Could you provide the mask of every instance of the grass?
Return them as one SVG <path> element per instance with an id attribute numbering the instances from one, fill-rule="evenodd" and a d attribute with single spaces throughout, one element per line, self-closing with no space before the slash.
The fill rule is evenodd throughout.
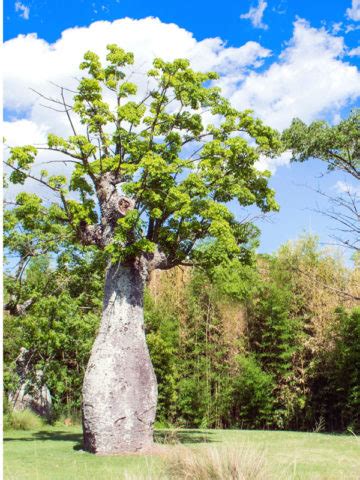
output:
<path id="1" fill-rule="evenodd" d="M 12 411 L 6 414 L 3 419 L 4 430 L 40 430 L 44 423 L 42 419 L 30 410 L 26 409 L 22 411 Z"/>
<path id="2" fill-rule="evenodd" d="M 264 480 L 269 478 L 265 465 L 265 460 L 263 452 L 248 448 L 235 446 L 221 447 L 210 446 L 202 449 L 191 449 L 187 447 L 178 447 L 169 452 L 165 458 L 164 473 L 164 478 L 174 480 Z"/>
<path id="3" fill-rule="evenodd" d="M 4 433 L 4 480 L 89 480 L 93 480 L 160 479 L 162 470 L 175 465 L 179 469 L 179 459 L 195 453 L 199 459 L 211 455 L 218 464 L 221 456 L 215 449 L 225 452 L 238 450 L 244 458 L 243 452 L 260 452 L 266 468 L 266 478 L 273 480 L 303 480 L 360 480 L 360 438 L 350 435 L 332 435 L 317 433 L 223 430 L 180 430 L 174 435 L 164 430 L 157 432 L 157 442 L 168 444 L 163 447 L 165 454 L 142 456 L 138 455 L 128 456 L 99 457 L 81 451 L 81 429 L 74 426 L 51 427 L 45 426 L 41 430 L 31 431 L 10 430 Z M 168 478 L 181 478 L 173 476 Z"/>

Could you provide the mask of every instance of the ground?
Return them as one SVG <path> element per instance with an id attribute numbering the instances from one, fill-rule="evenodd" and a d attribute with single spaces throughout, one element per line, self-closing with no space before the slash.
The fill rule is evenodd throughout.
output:
<path id="1" fill-rule="evenodd" d="M 231 430 L 184 430 L 173 432 L 162 430 L 156 432 L 158 442 L 163 444 L 178 442 L 192 448 L 205 448 L 210 445 L 218 447 L 229 444 L 263 451 L 270 474 L 270 479 L 317 480 L 360 480 L 360 438 L 353 435 L 332 435 L 319 433 Z M 81 448 L 81 427 L 65 427 L 45 427 L 40 431 L 8 431 L 4 433 L 4 480 L 11 480 L 123 480 L 128 472 L 134 478 L 139 478 L 151 470 L 154 479 L 162 461 L 158 454 L 143 456 L 138 455 L 113 457 L 99 457 L 84 452 Z M 177 449 L 176 444 L 161 447 L 169 449 Z"/>

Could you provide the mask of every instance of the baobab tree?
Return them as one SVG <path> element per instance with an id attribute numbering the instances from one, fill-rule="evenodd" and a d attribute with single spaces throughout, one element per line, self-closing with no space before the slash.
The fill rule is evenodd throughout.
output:
<path id="1" fill-rule="evenodd" d="M 12 212 L 20 208 L 22 218 L 31 218 L 35 211 L 38 219 L 43 217 L 48 233 L 67 232 L 67 240 L 100 249 L 108 260 L 105 283 L 102 319 L 85 374 L 83 389 L 83 419 L 84 447 L 91 452 L 105 454 L 140 451 L 152 445 L 157 399 L 157 385 L 145 338 L 143 314 L 144 287 L 149 274 L 155 269 L 169 269 L 179 265 L 195 265 L 214 264 L 236 257 L 245 261 L 249 255 L 249 245 L 256 235 L 257 229 L 248 218 L 245 207 L 256 206 L 262 213 L 277 209 L 273 191 L 268 186 L 269 172 L 259 172 L 255 165 L 260 156 L 276 156 L 282 148 L 277 133 L 247 111 L 241 112 L 232 107 L 213 84 L 217 77 L 216 73 L 203 73 L 194 71 L 187 60 L 179 59 L 171 62 L 155 59 L 148 74 L 148 89 L 141 99 L 136 85 L 127 78 L 126 71 L 134 60 L 133 55 L 114 45 L 109 45 L 105 67 L 95 53 L 87 51 L 80 68 L 88 73 L 80 80 L 72 105 L 65 98 L 63 88 L 57 102 L 63 106 L 73 134 L 65 139 L 50 133 L 45 149 L 63 154 L 74 167 L 65 175 L 50 175 L 43 170 L 39 176 L 33 172 L 38 149 L 30 145 L 12 148 L 6 163 L 11 170 L 10 181 L 22 184 L 29 178 L 52 191 L 56 199 L 50 202 L 33 193 L 21 193 Z M 107 103 L 104 99 L 104 92 L 114 98 Z M 84 128 L 78 132 L 78 123 Z"/>

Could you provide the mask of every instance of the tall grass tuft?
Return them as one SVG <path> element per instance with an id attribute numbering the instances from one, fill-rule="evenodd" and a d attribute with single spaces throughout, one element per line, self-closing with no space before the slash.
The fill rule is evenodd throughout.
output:
<path id="1" fill-rule="evenodd" d="M 4 430 L 12 430 L 10 429 L 19 430 L 36 430 L 42 427 L 44 424 L 43 420 L 29 409 L 26 409 L 22 411 L 12 411 L 8 413 L 4 416 L 4 420 L 3 424 L 4 426 Z"/>
<path id="2" fill-rule="evenodd" d="M 129 474 L 125 475 L 125 480 L 263 480 L 270 479 L 265 467 L 265 459 L 263 450 L 260 452 L 243 446 L 235 447 L 230 445 L 227 447 L 209 447 L 198 449 L 193 449 L 181 446 L 177 446 L 166 452 L 163 458 L 164 464 L 163 470 L 155 475 L 150 470 L 146 475 L 142 476 Z"/>
<path id="3" fill-rule="evenodd" d="M 166 473 L 170 479 L 180 480 L 263 480 L 268 478 L 265 469 L 265 461 L 264 452 L 256 451 L 242 446 L 236 447 L 231 446 L 219 448 L 211 447 L 195 450 L 187 448 L 177 448 L 166 460 Z"/>

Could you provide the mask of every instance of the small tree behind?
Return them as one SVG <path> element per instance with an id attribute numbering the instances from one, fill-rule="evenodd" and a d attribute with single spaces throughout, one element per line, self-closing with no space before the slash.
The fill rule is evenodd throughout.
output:
<path id="1" fill-rule="evenodd" d="M 290 127 L 283 132 L 283 139 L 286 147 L 292 150 L 294 160 L 302 162 L 311 158 L 317 158 L 323 161 L 327 164 L 329 170 L 342 170 L 352 175 L 355 179 L 360 180 L 360 109 L 356 109 L 351 112 L 348 118 L 343 120 L 338 125 L 330 126 L 326 121 L 316 121 L 307 126 L 306 124 L 299 119 L 294 119 Z"/>
<path id="2" fill-rule="evenodd" d="M 316 121 L 307 125 L 299 119 L 294 119 L 290 127 L 284 131 L 282 138 L 286 147 L 291 149 L 294 161 L 302 162 L 314 157 L 325 162 L 329 171 L 343 171 L 359 182 L 360 178 L 360 109 L 354 109 L 349 116 L 336 125 L 330 126 L 326 121 Z M 342 194 L 338 195 L 329 195 L 320 190 L 316 191 L 329 200 L 330 207 L 326 210 L 316 210 L 337 223 L 336 234 L 331 235 L 336 242 L 356 252 L 360 251 L 360 220 L 359 187 L 340 183 Z"/>
<path id="3" fill-rule="evenodd" d="M 34 215 L 43 217 L 47 235 L 60 234 L 68 241 L 98 247 L 109 260 L 106 278 L 102 321 L 87 368 L 83 389 L 83 423 L 85 448 L 95 453 L 113 453 L 137 451 L 152 444 L 152 425 L 155 417 L 157 393 L 156 382 L 145 339 L 143 324 L 143 299 L 144 283 L 153 269 L 168 269 L 181 264 L 213 264 L 236 257 L 245 260 L 249 258 L 249 244 L 256 236 L 257 230 L 244 214 L 237 217 L 230 208 L 230 202 L 236 202 L 241 213 L 244 207 L 255 205 L 263 212 L 277 209 L 273 191 L 268 186 L 268 172 L 259 172 L 254 165 L 261 155 L 275 156 L 281 150 L 277 133 L 252 116 L 251 111 L 239 112 L 210 83 L 218 77 L 215 73 L 200 73 L 192 70 L 187 60 L 164 61 L 156 58 L 149 73 L 149 88 L 144 97 L 139 99 L 136 85 L 126 77 L 127 66 L 133 63 L 133 55 L 114 45 L 108 45 L 107 66 L 102 65 L 98 56 L 92 52 L 86 53 L 81 68 L 89 74 L 81 79 L 72 106 L 68 105 L 63 95 L 60 100 L 68 117 L 73 135 L 66 139 L 51 134 L 44 149 L 62 153 L 75 165 L 69 176 L 49 175 L 44 170 L 39 177 L 31 172 L 37 152 L 34 146 L 14 147 L 6 163 L 12 170 L 10 181 L 23 184 L 28 177 L 52 191 L 59 200 L 49 203 L 35 194 L 20 194 L 11 214 L 25 223 Z M 78 116 L 84 131 L 79 133 L 71 116 L 74 112 Z M 113 96 L 113 103 L 106 103 L 103 94 L 106 90 Z"/>

